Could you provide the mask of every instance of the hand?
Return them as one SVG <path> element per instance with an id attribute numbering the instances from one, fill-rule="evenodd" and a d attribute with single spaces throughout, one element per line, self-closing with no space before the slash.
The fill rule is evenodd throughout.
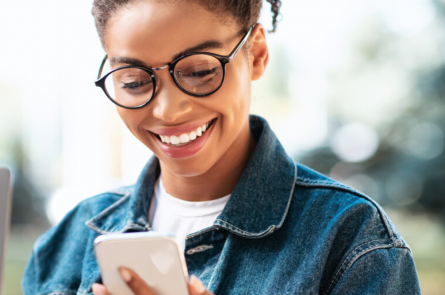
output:
<path id="1" fill-rule="evenodd" d="M 135 295 L 157 295 L 135 272 L 127 268 L 121 267 L 119 271 L 123 280 L 124 280 Z M 187 282 L 188 289 L 190 295 L 214 295 L 208 291 L 202 283 L 196 276 L 192 275 L 189 282 Z M 94 295 L 111 295 L 107 290 L 105 286 L 97 283 L 94 283 L 92 288 Z"/>

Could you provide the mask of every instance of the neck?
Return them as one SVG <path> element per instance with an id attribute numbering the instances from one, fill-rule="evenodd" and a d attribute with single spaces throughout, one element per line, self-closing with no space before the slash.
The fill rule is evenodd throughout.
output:
<path id="1" fill-rule="evenodd" d="M 248 121 L 234 142 L 224 155 L 209 170 L 202 174 L 196 176 L 190 177 L 178 175 L 166 168 L 161 161 L 162 180 L 166 191 L 171 195 L 177 198 L 188 201 L 207 201 L 217 199 L 232 193 L 242 174 L 252 153 L 257 143 L 250 132 L 249 123 Z"/>

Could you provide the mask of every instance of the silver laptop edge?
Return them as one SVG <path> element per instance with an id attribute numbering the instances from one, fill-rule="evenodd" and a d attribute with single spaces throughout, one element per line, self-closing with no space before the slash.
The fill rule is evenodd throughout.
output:
<path id="1" fill-rule="evenodd" d="M 11 209 L 12 201 L 12 185 L 11 174 L 8 168 L 0 167 L 0 294 L 2 291 L 2 284 L 4 273 L 4 269 L 5 257 L 7 238 L 9 230 Z"/>

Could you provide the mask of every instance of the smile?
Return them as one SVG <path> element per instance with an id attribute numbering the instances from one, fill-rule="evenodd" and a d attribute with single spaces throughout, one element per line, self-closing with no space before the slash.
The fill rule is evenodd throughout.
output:
<path id="1" fill-rule="evenodd" d="M 150 132 L 155 140 L 155 141 L 162 152 L 169 157 L 174 158 L 184 158 L 192 156 L 200 151 L 206 144 L 216 124 L 216 118 L 215 118 L 197 127 L 195 125 L 190 128 L 186 126 L 178 126 L 174 128 L 166 128 L 156 129 Z"/>
<path id="2" fill-rule="evenodd" d="M 170 135 L 158 135 L 158 136 L 162 142 L 168 145 L 178 147 L 184 146 L 200 137 L 210 128 L 213 123 L 214 120 L 212 120 L 196 128 L 195 130 L 188 132 L 176 135 L 168 136 Z"/>

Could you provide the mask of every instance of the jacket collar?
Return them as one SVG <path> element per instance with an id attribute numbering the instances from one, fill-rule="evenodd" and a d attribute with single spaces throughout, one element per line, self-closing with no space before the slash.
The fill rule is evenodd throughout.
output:
<path id="1" fill-rule="evenodd" d="M 257 145 L 242 175 L 240 180 L 221 214 L 215 220 L 214 225 L 240 236 L 254 238 L 262 237 L 271 233 L 276 229 L 281 227 L 287 214 L 292 197 L 297 177 L 297 168 L 293 161 L 286 153 L 268 124 L 263 118 L 256 116 L 250 116 L 250 123 L 251 132 L 257 141 Z M 148 222 L 148 211 L 156 180 L 160 172 L 160 166 L 157 158 L 152 156 L 141 173 L 137 182 L 132 188 L 125 188 L 114 192 L 123 195 L 121 199 L 93 218 L 87 221 L 86 225 L 100 233 L 135 231 L 146 231 L 150 229 Z"/>
<path id="2" fill-rule="evenodd" d="M 296 166 L 293 161 L 286 153 L 265 119 L 257 116 L 251 116 L 250 121 L 251 132 L 257 141 L 257 145 L 237 185 L 224 209 L 215 221 L 215 225 L 222 227 L 235 234 L 246 237 L 262 237 L 271 233 L 277 228 L 281 227 L 288 211 L 296 182 Z"/>
<path id="3" fill-rule="evenodd" d="M 123 187 L 110 191 L 104 194 L 115 194 L 123 196 L 119 200 L 107 208 L 91 219 L 86 221 L 85 224 L 92 229 L 101 234 L 136 231 L 146 231 L 151 230 L 148 221 L 148 211 L 154 189 L 155 182 L 160 173 L 160 167 L 158 159 L 153 156 L 147 163 L 143 169 L 135 185 L 128 187 Z"/>

